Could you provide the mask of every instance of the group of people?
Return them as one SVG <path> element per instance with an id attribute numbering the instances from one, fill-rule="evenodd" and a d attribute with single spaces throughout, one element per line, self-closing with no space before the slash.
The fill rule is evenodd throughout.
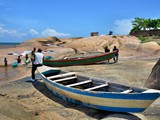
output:
<path id="1" fill-rule="evenodd" d="M 34 47 L 31 53 L 31 57 L 29 58 L 28 54 L 26 54 L 25 59 L 26 66 L 29 62 L 30 64 L 30 60 L 32 64 L 31 75 L 31 80 L 29 81 L 35 81 L 35 72 L 38 66 L 39 67 L 43 65 L 44 54 L 43 56 L 42 51 L 43 50 L 39 48 L 36 52 L 36 48 Z M 4 58 L 4 66 L 8 66 L 8 62 L 7 58 Z M 17 63 L 21 63 L 21 56 L 18 56 L 17 60 L 16 58 L 17 62 Z"/>
<path id="2" fill-rule="evenodd" d="M 36 53 L 36 48 L 34 47 L 31 53 L 31 59 L 29 59 L 28 53 L 27 55 L 26 53 L 25 59 L 26 59 L 25 63 L 28 64 L 30 61 L 31 60 L 32 65 L 31 76 L 31 81 L 35 81 L 35 72 L 38 66 L 39 67 L 43 65 L 44 54 L 43 56 L 42 51 L 43 50 L 39 48 Z M 114 62 L 117 62 L 118 61 L 119 51 L 116 46 L 114 46 L 113 51 L 115 51 L 115 57 L 113 57 Z M 110 50 L 107 45 L 104 49 L 105 51 L 105 53 L 110 52 Z M 21 60 L 20 56 L 18 56 L 17 61 L 19 64 L 21 61 Z M 6 57 L 4 60 L 5 66 L 7 66 L 7 62 L 8 62 Z M 109 63 L 109 60 L 108 61 Z"/>
<path id="3" fill-rule="evenodd" d="M 116 52 L 114 57 L 113 58 L 114 62 L 117 62 L 118 61 L 119 53 L 119 49 L 115 46 L 114 45 L 113 51 Z M 109 50 L 108 46 L 106 46 L 104 47 L 105 53 L 110 52 L 110 48 Z M 109 63 L 109 60 L 108 61 Z"/>

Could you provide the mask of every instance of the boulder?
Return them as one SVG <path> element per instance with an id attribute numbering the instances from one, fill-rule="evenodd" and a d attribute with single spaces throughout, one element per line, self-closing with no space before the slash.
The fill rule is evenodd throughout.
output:
<path id="1" fill-rule="evenodd" d="M 156 63 L 152 69 L 152 70 L 146 82 L 145 83 L 145 87 L 149 88 L 156 89 L 160 90 L 160 58 L 157 63 Z"/>
<path id="2" fill-rule="evenodd" d="M 148 42 L 146 43 L 140 44 L 140 45 L 137 50 L 140 52 L 144 52 L 150 54 L 154 54 L 158 52 L 156 51 L 160 51 L 160 46 L 155 42 Z"/>

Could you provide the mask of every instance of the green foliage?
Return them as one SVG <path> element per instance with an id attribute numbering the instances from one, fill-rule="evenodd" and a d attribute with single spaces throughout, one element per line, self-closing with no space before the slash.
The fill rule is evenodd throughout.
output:
<path id="1" fill-rule="evenodd" d="M 154 29 L 159 29 L 160 27 L 160 18 L 156 19 L 154 19 L 148 18 L 148 19 L 136 17 L 134 21 L 132 21 L 133 28 L 132 28 L 130 32 L 136 32 L 134 31 L 144 30 L 149 29 L 147 30 Z"/>
<path id="2" fill-rule="evenodd" d="M 149 37 L 144 37 L 151 41 L 153 41 L 157 43 L 159 46 L 160 44 L 160 36 L 147 36 Z"/>
<path id="3" fill-rule="evenodd" d="M 117 36 L 112 36 L 112 38 L 117 38 Z"/>
<path id="4" fill-rule="evenodd" d="M 141 36 L 137 37 L 141 40 L 141 43 L 144 43 L 152 41 L 150 40 L 146 37 Z"/>

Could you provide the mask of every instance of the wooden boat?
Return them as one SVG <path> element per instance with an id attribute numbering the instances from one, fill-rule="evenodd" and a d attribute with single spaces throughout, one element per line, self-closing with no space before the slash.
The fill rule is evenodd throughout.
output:
<path id="1" fill-rule="evenodd" d="M 43 78 L 43 80 L 48 89 L 54 93 L 57 96 L 67 101 L 77 104 L 81 104 L 86 106 L 89 107 L 102 110 L 118 112 L 142 112 L 152 104 L 160 95 L 160 91 L 152 89 L 144 89 L 133 87 L 128 86 L 110 82 L 97 78 L 95 78 L 79 75 L 74 72 L 65 72 L 58 69 L 53 68 L 45 66 L 43 66 L 38 68 L 39 72 Z"/>
<path id="2" fill-rule="evenodd" d="M 44 65 L 48 66 L 59 67 L 65 66 L 80 65 L 84 65 L 93 64 L 107 60 L 108 60 L 114 57 L 116 52 L 112 52 L 108 53 L 104 53 L 99 55 L 86 57 L 78 58 L 70 58 L 66 59 L 54 60 L 46 60 L 46 58 L 43 62 Z"/>

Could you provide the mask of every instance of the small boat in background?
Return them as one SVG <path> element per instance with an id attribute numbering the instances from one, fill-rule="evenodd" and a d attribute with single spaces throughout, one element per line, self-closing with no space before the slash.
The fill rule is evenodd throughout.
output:
<path id="1" fill-rule="evenodd" d="M 145 89 L 127 86 L 125 85 L 109 82 L 106 80 L 86 76 L 78 75 L 77 73 L 73 72 L 65 72 L 55 68 L 44 66 L 38 68 L 39 73 L 40 73 L 43 78 L 44 83 L 50 91 L 54 93 L 57 96 L 67 101 L 77 104 L 81 104 L 85 106 L 93 108 L 107 111 L 122 112 L 142 112 L 150 106 L 160 95 L 160 91 L 152 89 Z"/>
<path id="2" fill-rule="evenodd" d="M 86 65 L 93 64 L 105 61 L 113 58 L 114 57 L 116 52 L 108 52 L 110 53 L 105 53 L 93 56 L 84 57 L 76 58 L 71 58 L 56 60 L 46 60 L 46 58 L 43 62 L 43 64 L 47 66 L 58 67 L 68 66 L 81 65 Z"/>

